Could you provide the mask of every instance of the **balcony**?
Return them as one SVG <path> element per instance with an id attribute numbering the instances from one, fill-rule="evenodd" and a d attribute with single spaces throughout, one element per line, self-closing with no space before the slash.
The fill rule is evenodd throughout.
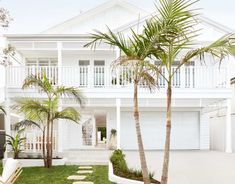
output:
<path id="1" fill-rule="evenodd" d="M 124 67 L 120 67 L 117 69 L 113 70 L 109 67 L 105 66 L 60 66 L 62 67 L 54 66 L 50 67 L 38 66 L 8 66 L 7 69 L 7 73 L 6 80 L 8 88 L 21 88 L 24 80 L 28 75 L 35 75 L 41 78 L 45 73 L 53 85 L 57 85 L 72 86 L 82 88 L 123 88 L 131 86 L 133 83 L 133 72 L 130 68 Z M 223 67 L 211 66 L 186 66 L 178 70 L 175 75 L 173 79 L 173 88 L 205 89 L 222 88 L 227 88 L 228 86 L 227 68 Z M 166 88 L 166 83 L 161 76 L 158 79 L 158 86 L 161 88 Z M 166 74 L 166 69 L 162 67 L 162 72 Z M 146 87 L 146 85 L 142 82 L 141 87 Z M 176 71 L 176 66 L 171 69 Z"/>

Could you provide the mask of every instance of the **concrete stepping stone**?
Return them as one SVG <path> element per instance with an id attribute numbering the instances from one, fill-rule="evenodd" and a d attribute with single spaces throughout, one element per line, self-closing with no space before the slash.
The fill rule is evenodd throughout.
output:
<path id="1" fill-rule="evenodd" d="M 83 175 L 73 175 L 71 176 L 70 176 L 66 179 L 71 180 L 83 180 L 87 177 Z"/>
<path id="2" fill-rule="evenodd" d="M 73 182 L 73 184 L 95 184 L 92 182 L 87 181 L 89 182 L 82 181 L 79 181 L 77 182 Z"/>
<path id="3" fill-rule="evenodd" d="M 81 170 L 92 169 L 92 166 L 79 166 L 80 171 Z"/>
<path id="4" fill-rule="evenodd" d="M 76 172 L 79 174 L 89 174 L 94 172 L 91 170 L 80 170 Z"/>

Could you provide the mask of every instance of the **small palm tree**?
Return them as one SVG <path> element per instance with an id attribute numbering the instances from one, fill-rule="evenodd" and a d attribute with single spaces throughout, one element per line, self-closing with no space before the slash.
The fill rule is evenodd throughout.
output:
<path id="1" fill-rule="evenodd" d="M 205 47 L 196 48 L 194 41 L 197 37 L 199 33 L 195 27 L 199 21 L 197 15 L 191 8 L 197 1 L 193 0 L 160 0 L 160 5 L 158 9 L 158 15 L 157 15 L 147 22 L 143 32 L 143 36 L 147 39 L 151 40 L 156 51 L 153 51 L 152 55 L 158 60 L 160 61 L 160 65 L 154 68 L 157 73 L 162 76 L 165 80 L 167 84 L 167 97 L 166 132 L 164 155 L 163 167 L 162 171 L 161 184 L 167 184 L 168 180 L 169 155 L 170 149 L 171 121 L 171 115 L 172 107 L 171 109 L 172 93 L 172 80 L 177 71 L 185 64 L 191 61 L 192 59 L 199 58 L 199 60 L 203 60 L 206 53 L 211 55 L 215 58 L 217 58 L 221 61 L 227 56 L 234 53 L 234 46 L 230 42 L 230 34 L 226 35 Z M 180 60 L 176 70 L 172 70 L 172 66 L 175 65 L 175 60 Z M 162 73 L 161 68 L 163 66 L 165 66 L 167 71 L 166 74 Z M 181 55 L 186 51 L 186 54 Z M 155 39 L 160 38 L 162 39 Z"/>
<path id="2" fill-rule="evenodd" d="M 124 54 L 118 58 L 113 64 L 113 68 L 124 66 L 129 68 L 133 74 L 134 91 L 133 96 L 134 105 L 133 106 L 134 110 L 134 114 L 136 132 L 139 152 L 141 166 L 144 184 L 150 184 L 150 182 L 147 165 L 144 150 L 140 125 L 138 98 L 138 91 L 139 85 L 144 84 L 151 90 L 156 87 L 156 83 L 153 75 L 152 77 L 150 69 L 152 67 L 150 62 L 146 62 L 147 57 L 148 59 L 148 54 L 152 48 L 151 42 L 150 44 L 147 39 L 145 39 L 137 34 L 132 30 L 133 36 L 134 37 L 126 39 L 122 33 L 114 34 L 109 28 L 107 33 L 103 33 L 98 31 L 90 36 L 93 41 L 85 45 L 85 47 L 89 47 L 96 48 L 97 43 L 103 42 L 112 46 L 118 47 Z M 131 82 L 129 78 L 127 82 Z"/>
<path id="3" fill-rule="evenodd" d="M 12 149 L 14 153 L 14 159 L 18 159 L 19 158 L 19 154 L 22 150 L 21 149 L 26 139 L 26 138 L 21 136 L 22 132 L 23 134 L 24 129 L 22 129 L 18 131 L 15 137 L 6 134 L 7 139 L 6 142 L 7 145 L 11 146 Z"/>
<path id="4" fill-rule="evenodd" d="M 41 100 L 28 98 L 24 99 L 20 99 L 16 100 L 17 105 L 15 106 L 19 112 L 24 113 L 29 120 L 40 119 L 47 123 L 43 123 L 46 128 L 46 167 L 50 168 L 52 166 L 53 144 L 53 136 L 54 124 L 55 120 L 60 119 L 67 119 L 72 121 L 78 123 L 80 119 L 80 115 L 77 110 L 71 107 L 64 108 L 63 110 L 59 111 L 59 101 L 60 97 L 71 97 L 75 99 L 83 106 L 83 96 L 80 91 L 76 88 L 72 87 L 57 86 L 53 86 L 48 79 L 44 74 L 43 78 L 39 78 L 33 75 L 29 75 L 25 80 L 22 88 L 24 89 L 33 86 L 37 88 L 42 92 L 46 94 L 46 99 Z"/>

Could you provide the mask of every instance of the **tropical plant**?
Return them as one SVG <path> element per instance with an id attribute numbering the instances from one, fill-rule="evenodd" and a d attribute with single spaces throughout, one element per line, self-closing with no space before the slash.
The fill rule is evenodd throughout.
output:
<path id="1" fill-rule="evenodd" d="M 40 114 L 39 114 L 35 111 L 32 109 L 31 111 L 24 115 L 29 119 L 27 119 L 23 120 L 15 124 L 14 123 L 15 130 L 18 130 L 22 128 L 26 129 L 27 128 L 32 128 L 32 127 L 36 128 L 42 132 L 42 155 L 44 162 L 44 166 L 46 166 L 47 162 L 46 162 L 45 145 L 46 126 L 45 118 L 44 120 L 42 119 L 46 117 L 45 116 L 44 114 L 41 114 L 42 117 L 40 117 Z"/>
<path id="2" fill-rule="evenodd" d="M 175 74 L 182 66 L 191 61 L 198 58 L 200 62 L 204 60 L 205 53 L 211 55 L 215 58 L 219 59 L 220 62 L 227 56 L 234 53 L 234 47 L 230 41 L 231 34 L 226 35 L 205 47 L 196 48 L 195 40 L 199 34 L 199 31 L 196 27 L 199 21 L 194 9 L 194 4 L 199 0 L 160 0 L 160 6 L 158 6 L 156 15 L 147 22 L 143 32 L 143 36 L 151 41 L 156 51 L 151 50 L 154 57 L 161 63 L 153 68 L 167 83 L 167 101 L 166 124 L 166 132 L 163 167 L 162 170 L 161 184 L 167 184 L 168 178 L 169 157 L 170 147 L 171 123 L 171 115 L 172 107 L 171 109 L 172 93 L 172 81 Z M 181 60 L 177 67 L 174 71 L 171 66 L 176 65 L 175 60 Z M 167 71 L 164 75 L 161 69 L 164 65 Z"/>
<path id="3" fill-rule="evenodd" d="M 57 86 L 53 86 L 48 78 L 43 74 L 43 78 L 39 78 L 33 75 L 29 75 L 25 80 L 22 88 L 25 89 L 33 86 L 37 88 L 46 95 L 46 98 L 41 100 L 28 98 L 22 99 L 17 99 L 16 102 L 17 103 L 15 107 L 19 112 L 24 113 L 29 120 L 41 119 L 46 127 L 46 163 L 45 167 L 49 168 L 52 166 L 53 144 L 53 138 L 54 124 L 55 120 L 60 119 L 65 119 L 70 120 L 74 122 L 79 123 L 80 118 L 80 114 L 75 108 L 69 107 L 62 109 L 64 110 L 59 110 L 59 103 L 60 97 L 69 97 L 73 98 L 83 106 L 83 96 L 80 91 L 76 88 L 72 87 Z"/>
<path id="4" fill-rule="evenodd" d="M 14 159 L 18 159 L 19 158 L 19 154 L 22 150 L 21 149 L 26 139 L 26 138 L 21 136 L 24 130 L 25 129 L 20 129 L 22 130 L 19 130 L 15 136 L 15 137 L 6 134 L 7 139 L 6 142 L 7 145 L 11 146 L 12 149 L 14 153 Z"/>
<path id="5" fill-rule="evenodd" d="M 113 63 L 113 68 L 117 68 L 121 66 L 127 67 L 128 69 L 132 71 L 133 75 L 134 91 L 133 97 L 134 103 L 133 107 L 134 111 L 133 116 L 134 114 L 136 132 L 139 152 L 141 167 L 143 178 L 145 184 L 149 184 L 150 182 L 149 177 L 146 160 L 144 150 L 140 125 L 138 101 L 138 89 L 139 85 L 145 84 L 150 90 L 154 89 L 156 85 L 155 79 L 151 74 L 150 69 L 152 64 L 150 62 L 146 62 L 149 53 L 152 48 L 152 46 L 148 39 L 144 39 L 144 38 L 137 34 L 132 30 L 133 37 L 126 38 L 121 32 L 116 34 L 109 29 L 108 28 L 108 33 L 103 33 L 99 31 L 91 35 L 92 41 L 84 46 L 89 47 L 96 49 L 97 43 L 103 42 L 112 46 L 119 48 L 123 54 Z"/>

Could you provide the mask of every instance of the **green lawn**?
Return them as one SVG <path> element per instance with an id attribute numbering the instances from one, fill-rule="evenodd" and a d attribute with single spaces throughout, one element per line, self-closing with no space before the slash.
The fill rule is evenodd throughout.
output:
<path id="1" fill-rule="evenodd" d="M 18 179 L 16 183 L 17 184 L 33 184 L 31 183 L 40 184 L 72 184 L 73 182 L 66 179 L 69 175 L 75 175 L 78 170 L 78 166 L 57 166 L 50 169 L 42 168 L 44 167 L 39 167 L 23 168 L 23 171 L 21 175 Z M 110 184 L 112 183 L 108 181 L 108 167 L 106 166 L 94 166 L 93 168 L 94 172 L 91 174 L 87 175 L 86 181 L 92 181 L 96 184 Z M 0 164 L 0 173 L 2 172 L 2 168 Z"/>

